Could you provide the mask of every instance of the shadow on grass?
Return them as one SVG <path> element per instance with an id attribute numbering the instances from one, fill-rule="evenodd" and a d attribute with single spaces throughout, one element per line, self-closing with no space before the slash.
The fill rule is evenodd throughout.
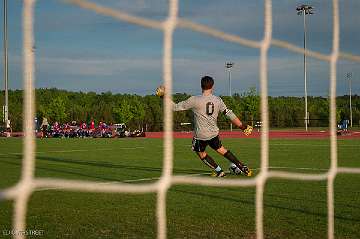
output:
<path id="1" fill-rule="evenodd" d="M 131 166 L 127 165 L 110 163 L 111 162 L 84 161 L 69 159 L 65 159 L 49 157 L 36 157 L 40 160 L 56 162 L 70 164 L 90 166 L 98 167 L 111 168 L 125 169 L 137 171 L 156 172 L 161 172 L 162 168 L 158 167 Z M 242 200 L 228 197 L 223 194 L 222 195 L 203 192 L 193 192 L 184 190 L 174 189 L 170 189 L 173 191 L 187 194 L 200 196 L 219 199 L 229 201 L 235 203 L 242 203 L 250 205 L 254 205 L 254 200 Z M 119 178 L 107 177 L 84 173 L 71 171 L 72 170 L 65 170 L 48 167 L 41 166 L 37 166 L 36 169 L 40 169 L 49 171 L 54 172 L 62 173 L 84 177 L 103 180 L 108 181 L 119 181 Z M 264 206 L 267 207 L 286 210 L 293 211 L 310 215 L 318 216 L 327 218 L 327 213 L 317 213 L 302 209 L 298 209 L 286 207 L 264 202 Z M 4 163 L 14 165 L 21 166 L 21 155 L 11 155 L 6 157 L 7 160 L 3 160 L 4 158 L 0 156 L 0 163 Z M 208 171 L 192 169 L 184 170 L 186 169 L 175 169 L 174 172 L 179 173 L 184 173 L 188 174 L 193 173 L 203 173 Z M 334 215 L 336 219 L 347 220 L 349 221 L 360 222 L 360 219 L 353 219 Z M 270 194 L 270 196 L 275 197 L 291 200 L 300 200 L 297 198 Z M 312 200 L 312 202 L 323 203 L 327 201 L 321 200 Z M 351 207 L 358 208 L 358 207 L 351 206 L 346 204 L 347 207 Z M 135 176 L 131 175 L 126 176 L 138 177 L 138 175 Z M 18 161 L 10 161 L 14 159 Z M 226 189 L 229 190 L 234 190 L 232 189 Z"/>
<path id="2" fill-rule="evenodd" d="M 218 199 L 231 202 L 234 203 L 241 203 L 253 206 L 255 205 L 255 198 L 252 200 L 237 199 L 230 197 L 225 196 L 227 195 L 221 194 L 223 195 L 209 193 L 205 192 L 194 192 L 178 189 L 171 189 L 170 191 L 199 196 L 206 197 L 213 199 Z M 264 209 L 268 208 L 272 208 L 285 210 L 295 212 L 302 213 L 308 215 L 318 216 L 320 217 L 327 218 L 327 213 L 318 213 L 309 211 L 304 209 L 300 209 L 282 206 L 276 205 L 272 203 L 266 203 L 265 201 L 264 205 Z M 335 214 L 335 219 L 337 219 L 355 222 L 360 222 L 360 219 L 349 218 L 341 216 L 336 216 Z M 290 197 L 286 199 L 293 200 L 291 196 Z M 287 198 L 284 195 L 283 198 Z M 227 189 L 230 190 L 235 190 L 233 189 Z M 315 201 L 318 202 L 323 202 L 321 201 Z"/>
<path id="3" fill-rule="evenodd" d="M 121 169 L 123 170 L 118 172 L 121 178 L 115 177 L 110 177 L 95 175 L 95 173 L 90 173 L 78 172 L 79 168 L 71 170 L 61 169 L 53 167 L 48 167 L 36 165 L 36 170 L 44 170 L 52 172 L 61 173 L 70 175 L 74 175 L 84 177 L 91 179 L 99 179 L 107 181 L 120 181 L 124 180 L 124 176 L 134 178 L 132 179 L 137 179 L 142 175 L 141 172 L 154 172 L 158 173 L 158 177 L 161 177 L 162 167 L 152 167 L 140 166 L 121 164 L 116 164 L 111 162 L 89 161 L 74 159 L 68 159 L 52 157 L 40 156 L 35 157 L 39 162 L 44 161 L 55 162 L 63 164 L 72 165 L 88 166 L 96 168 Z M 21 167 L 21 163 L 22 155 L 7 155 L 6 158 L 0 156 L 0 163 L 4 163 L 14 165 Z M 174 169 L 174 173 L 187 174 L 199 174 L 208 173 L 208 170 L 188 169 Z M 127 172 L 132 172 L 136 172 L 136 174 Z"/>
<path id="4" fill-rule="evenodd" d="M 36 169 L 44 170 L 52 172 L 63 173 L 71 175 L 74 175 L 88 178 L 105 180 L 106 181 L 113 181 L 118 180 L 118 179 L 107 177 L 102 177 L 91 175 L 87 175 L 89 174 L 82 173 L 66 170 L 57 169 L 53 168 L 40 166 L 36 166 Z M 21 162 L 7 161 L 1 160 L 0 163 L 3 163 L 11 165 L 21 166 Z"/>
<path id="5" fill-rule="evenodd" d="M 152 167 L 133 165 L 120 164 L 116 164 L 111 162 L 89 161 L 73 159 L 68 159 L 51 157 L 37 156 L 37 159 L 40 160 L 56 162 L 62 163 L 66 163 L 79 165 L 90 166 L 108 168 L 114 168 L 132 170 L 138 171 L 155 172 L 162 172 L 162 167 Z M 199 173 L 208 173 L 208 170 L 190 169 L 178 169 L 174 168 L 174 173 L 194 174 Z"/>

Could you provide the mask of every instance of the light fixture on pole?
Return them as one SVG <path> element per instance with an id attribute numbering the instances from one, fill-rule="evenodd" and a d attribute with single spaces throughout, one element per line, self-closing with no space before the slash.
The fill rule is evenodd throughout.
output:
<path id="1" fill-rule="evenodd" d="M 234 63 L 232 62 L 227 62 L 225 63 L 225 67 L 226 67 L 228 72 L 229 88 L 229 96 L 232 96 L 231 87 L 231 68 L 233 67 Z"/>
<path id="2" fill-rule="evenodd" d="M 314 14 L 313 11 L 314 8 L 312 6 L 303 4 L 297 7 L 296 10 L 298 15 L 303 15 L 304 33 L 303 41 L 304 47 L 303 45 L 304 50 L 304 54 L 303 58 L 304 64 L 304 88 L 305 108 L 305 128 L 307 132 L 308 130 L 309 118 L 308 109 L 307 111 L 308 106 L 307 97 L 307 75 L 306 60 L 306 56 L 305 52 L 306 48 L 306 15 L 309 15 Z"/>
<path id="3" fill-rule="evenodd" d="M 349 82 L 349 102 L 350 118 L 350 124 L 351 128 L 353 126 L 352 113 L 352 86 L 351 82 L 352 74 L 353 73 L 349 72 L 346 75 L 346 77 Z"/>
<path id="4" fill-rule="evenodd" d="M 234 63 L 232 62 L 225 62 L 225 68 L 227 69 L 228 73 L 229 89 L 229 94 L 230 98 L 232 96 L 231 87 L 231 68 L 233 67 Z M 230 131 L 232 131 L 232 123 L 230 123 Z"/>

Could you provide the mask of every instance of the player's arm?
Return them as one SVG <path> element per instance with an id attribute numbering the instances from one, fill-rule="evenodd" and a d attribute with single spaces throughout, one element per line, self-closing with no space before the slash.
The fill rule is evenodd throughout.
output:
<path id="1" fill-rule="evenodd" d="M 178 103 L 174 103 L 171 99 L 172 108 L 173 106 L 173 111 L 182 111 L 191 109 L 193 107 L 194 99 L 195 98 L 191 97 L 186 100 Z M 163 99 L 163 98 L 165 94 L 165 90 L 164 86 L 159 86 L 156 90 L 156 95 Z"/>
<path id="2" fill-rule="evenodd" d="M 231 122 L 242 130 L 243 130 L 244 134 L 248 136 L 249 135 L 252 133 L 252 128 L 253 130 L 252 126 L 246 124 L 240 121 L 241 120 L 237 117 L 232 120 L 231 121 Z"/>
<path id="3" fill-rule="evenodd" d="M 232 112 L 230 113 L 225 114 L 231 121 L 232 123 L 241 129 L 246 136 L 250 135 L 252 133 L 253 127 L 244 123 L 230 110 L 228 110 Z"/>
<path id="4" fill-rule="evenodd" d="M 188 110 L 192 108 L 193 108 L 194 98 L 192 95 L 191 97 L 184 101 L 182 101 L 178 103 L 176 103 L 172 102 L 173 106 L 173 110 L 176 111 L 181 111 Z"/>
<path id="5" fill-rule="evenodd" d="M 223 101 L 221 99 L 221 102 L 220 109 L 223 113 L 231 122 L 242 130 L 246 136 L 250 135 L 252 132 L 253 127 L 242 122 L 232 111 L 233 110 L 228 109 Z"/>

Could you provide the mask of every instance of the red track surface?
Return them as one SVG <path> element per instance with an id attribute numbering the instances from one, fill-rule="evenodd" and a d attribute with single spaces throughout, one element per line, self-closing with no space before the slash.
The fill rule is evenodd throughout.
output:
<path id="1" fill-rule="evenodd" d="M 320 138 L 322 139 L 331 137 L 329 131 L 315 131 L 311 132 L 299 131 L 269 131 L 269 138 L 292 138 L 296 139 L 313 138 Z M 220 131 L 220 138 L 260 138 L 260 132 L 255 132 L 250 136 L 245 136 L 242 132 L 238 131 Z M 338 139 L 345 139 L 360 138 L 360 132 L 353 131 L 349 131 L 349 135 L 338 135 Z M 173 135 L 174 138 L 193 138 L 193 132 L 174 132 Z M 163 132 L 146 132 L 146 138 L 163 138 Z"/>

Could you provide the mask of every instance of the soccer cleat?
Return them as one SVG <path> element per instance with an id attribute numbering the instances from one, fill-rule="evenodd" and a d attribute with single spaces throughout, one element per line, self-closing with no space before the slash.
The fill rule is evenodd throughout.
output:
<path id="1" fill-rule="evenodd" d="M 243 165 L 241 169 L 240 169 L 243 175 L 244 174 L 246 176 L 252 176 L 252 170 L 250 169 L 245 165 Z"/>
<path id="2" fill-rule="evenodd" d="M 216 171 L 212 172 L 211 176 L 214 177 L 225 177 L 226 176 L 225 171 L 224 173 L 221 169 L 221 171 L 217 172 Z"/>
<path id="3" fill-rule="evenodd" d="M 250 169 L 245 165 L 241 166 L 243 167 L 238 167 L 234 164 L 232 163 L 229 168 L 230 172 L 231 173 L 235 175 L 241 175 L 248 176 L 252 176 L 252 170 Z"/>
<path id="4" fill-rule="evenodd" d="M 236 175 L 237 175 L 241 174 L 241 170 L 233 163 L 232 162 L 229 168 L 230 173 Z"/>

